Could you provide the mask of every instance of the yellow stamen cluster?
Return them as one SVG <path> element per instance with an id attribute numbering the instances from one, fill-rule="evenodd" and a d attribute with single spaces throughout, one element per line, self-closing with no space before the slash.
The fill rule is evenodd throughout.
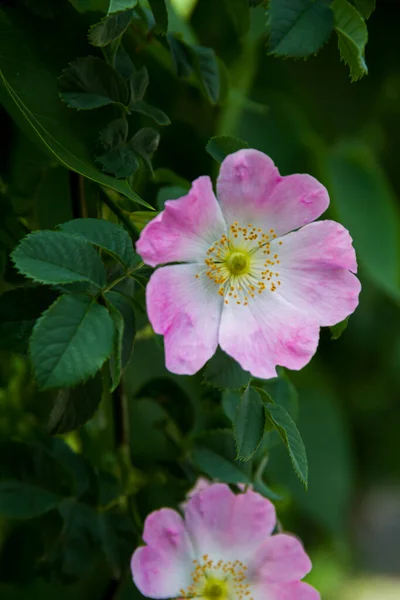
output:
<path id="1" fill-rule="evenodd" d="M 197 560 L 193 560 L 194 568 L 192 575 L 192 583 L 186 590 L 182 589 L 180 591 L 181 597 L 185 599 L 202 597 L 208 600 L 252 600 L 249 586 L 246 575 L 247 568 L 241 561 L 237 560 L 235 562 L 222 560 L 216 561 L 211 560 L 207 554 L 204 554 L 201 562 Z"/>
<path id="2" fill-rule="evenodd" d="M 239 305 L 247 306 L 251 298 L 255 298 L 257 294 L 261 294 L 267 290 L 274 292 L 281 283 L 279 279 L 279 273 L 276 269 L 280 262 L 278 253 L 271 249 L 271 244 L 277 237 L 274 229 L 270 229 L 267 235 L 261 228 L 256 228 L 250 223 L 244 228 L 236 221 L 230 226 L 228 235 L 224 235 L 208 249 L 205 261 L 206 268 L 204 272 L 209 279 L 218 286 L 218 294 L 223 297 L 226 304 L 232 299 Z M 277 244 L 282 245 L 281 239 Z M 201 273 L 195 276 L 200 277 Z"/>

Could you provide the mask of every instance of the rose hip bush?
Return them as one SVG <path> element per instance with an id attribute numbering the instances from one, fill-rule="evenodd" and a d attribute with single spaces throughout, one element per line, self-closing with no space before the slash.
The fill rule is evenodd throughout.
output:
<path id="1" fill-rule="evenodd" d="M 369 27 L 375 20 L 374 0 L 49 0 L 1 0 L 0 5 L 0 411 L 0 597 L 9 600 L 46 598 L 121 600 L 132 598 L 204 598 L 208 600 L 310 600 L 344 597 L 351 568 L 352 528 L 357 529 L 356 486 L 368 485 L 368 470 L 394 474 L 398 423 L 393 387 L 398 384 L 399 214 L 389 179 L 398 173 L 391 133 L 396 127 L 397 76 L 389 60 L 378 70 L 381 33 L 370 35 L 371 54 L 377 57 L 369 74 L 365 53 Z M 370 412 L 381 403 L 393 411 L 386 421 Z M 377 11 L 389 29 L 396 22 Z"/>

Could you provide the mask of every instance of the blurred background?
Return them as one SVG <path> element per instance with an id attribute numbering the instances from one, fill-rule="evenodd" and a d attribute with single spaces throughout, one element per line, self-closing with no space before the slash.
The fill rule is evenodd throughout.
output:
<path id="1" fill-rule="evenodd" d="M 318 55 L 306 61 L 281 60 L 267 55 L 263 8 L 254 9 L 250 32 L 239 40 L 233 25 L 226 22 L 223 3 L 210 0 L 174 0 L 171 27 L 178 31 L 184 27 L 201 45 L 213 47 L 224 65 L 222 72 L 231 87 L 219 105 L 212 107 L 195 87 L 179 80 L 159 62 L 149 43 L 134 55 L 139 65 L 143 60 L 150 72 L 149 101 L 164 109 L 173 123 L 161 131 L 161 143 L 153 162 L 155 168 L 168 168 L 187 181 L 203 174 L 217 175 L 218 165 L 204 150 L 211 135 L 235 135 L 272 157 L 283 174 L 307 171 L 327 185 L 333 201 L 326 216 L 340 221 L 350 230 L 358 255 L 362 290 L 359 306 L 341 337 L 333 341 L 328 330 L 322 332 L 319 353 L 301 373 L 289 373 L 298 426 L 307 448 L 309 463 L 309 488 L 306 493 L 294 474 L 284 447 L 276 443 L 271 449 L 266 474 L 268 485 L 283 498 L 276 503 L 283 528 L 300 535 L 315 564 L 308 581 L 320 589 L 323 600 L 394 600 L 400 598 L 400 269 L 400 67 L 400 2 L 380 1 L 368 22 L 369 36 L 366 57 L 370 75 L 351 84 L 347 67 L 341 62 L 334 36 Z M 173 426 L 185 434 L 198 407 L 207 414 L 205 427 L 225 425 L 218 393 L 201 385 L 201 378 L 172 377 L 163 366 L 162 350 L 146 328 L 146 318 L 141 314 L 135 352 L 126 374 L 125 389 L 129 402 L 131 450 L 136 470 L 133 484 L 139 512 L 180 501 L 190 484 L 174 466 L 173 441 L 156 427 L 155 409 L 167 414 Z M 41 152 L 0 106 L 0 198 L 1 292 L 19 283 L 5 255 L 29 228 L 50 228 L 71 218 L 67 172 Z M 0 518 L 0 593 L 2 600 L 93 598 L 125 600 L 139 596 L 131 585 L 116 591 L 108 585 L 110 575 L 97 557 L 70 582 L 39 572 L 49 559 L 45 533 L 58 528 L 50 514 L 33 521 L 11 522 Z M 48 437 L 48 417 L 53 401 L 52 393 L 38 393 L 32 380 L 28 360 L 22 353 L 0 352 L 0 436 L 31 441 Z M 80 431 L 64 436 L 71 448 L 82 453 L 100 472 L 113 471 L 113 433 L 110 398 L 105 397 L 94 417 Z M 139 194 L 156 207 L 171 195 L 170 189 L 146 176 L 137 182 Z M 79 551 L 77 560 L 80 565 L 89 551 L 77 537 L 65 541 L 65 548 Z M 146 500 L 141 499 L 141 471 L 158 473 L 153 483 L 145 488 Z M 141 440 L 144 432 L 152 437 L 155 451 L 150 458 Z M 97 199 L 98 190 L 87 181 L 87 197 Z M 72 48 L 70 60 L 78 54 Z"/>

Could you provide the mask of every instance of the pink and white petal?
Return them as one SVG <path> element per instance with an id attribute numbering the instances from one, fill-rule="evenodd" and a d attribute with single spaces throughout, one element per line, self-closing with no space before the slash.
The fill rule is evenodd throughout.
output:
<path id="1" fill-rule="evenodd" d="M 144 527 L 143 539 L 148 546 L 155 548 L 164 553 L 179 556 L 182 561 L 187 562 L 189 570 L 194 556 L 193 547 L 182 517 L 174 510 L 168 508 L 165 508 L 152 512 L 146 519 Z"/>
<path id="2" fill-rule="evenodd" d="M 279 248 L 279 279 L 281 283 L 278 293 L 285 300 L 307 315 L 312 315 L 320 326 L 331 326 L 341 321 L 354 312 L 358 304 L 361 285 L 357 277 L 347 269 L 356 270 L 357 268 L 354 250 L 347 230 L 340 225 L 331 221 L 316 222 L 283 237 L 281 246 L 271 245 L 271 252 Z"/>
<path id="3" fill-rule="evenodd" d="M 288 583 L 299 581 L 311 570 L 312 566 L 311 562 L 300 541 L 293 536 L 285 534 L 278 534 L 270 537 L 259 547 L 255 551 L 253 562 L 249 566 L 248 578 L 252 581 L 256 581 L 261 583 L 274 584 Z"/>
<path id="4" fill-rule="evenodd" d="M 313 315 L 320 326 L 331 326 L 340 322 L 353 313 L 358 304 L 361 285 L 357 277 L 345 269 L 333 269 L 325 271 L 291 271 L 282 269 L 280 273 L 281 286 L 278 291 L 284 298 L 306 314 Z"/>
<path id="5" fill-rule="evenodd" d="M 175 598 L 182 595 L 181 590 L 187 589 L 192 580 L 191 573 L 192 569 L 188 568 L 186 562 L 182 561 L 178 555 L 173 553 L 165 553 L 158 549 L 147 546 L 136 548 L 131 561 L 131 569 L 134 582 L 141 593 L 145 596 L 158 599 Z"/>
<path id="6" fill-rule="evenodd" d="M 262 544 L 270 535 L 276 523 L 276 515 L 274 507 L 271 502 L 251 490 L 235 496 L 226 484 L 213 484 L 192 497 L 188 502 L 185 509 L 185 516 L 187 527 L 198 556 L 208 555 L 213 560 L 241 560 L 245 565 L 254 552 L 254 549 Z"/>
<path id="7" fill-rule="evenodd" d="M 250 591 L 250 597 L 254 600 L 321 600 L 321 596 L 317 590 L 308 584 L 303 582 L 296 582 L 294 583 L 276 585 L 272 584 L 262 584 L 251 586 Z"/>
<path id="8" fill-rule="evenodd" d="M 276 234 L 279 236 L 312 222 L 326 211 L 329 205 L 329 195 L 327 189 L 316 179 L 308 174 L 293 174 L 281 178 L 274 189 L 268 201 L 268 219 L 265 224 L 270 223 Z"/>
<path id="9" fill-rule="evenodd" d="M 161 267 L 152 274 L 146 289 L 146 297 L 148 317 L 155 332 L 164 336 L 167 369 L 173 373 L 190 375 L 196 373 L 211 357 L 215 353 L 218 343 L 218 332 L 223 302 L 223 298 L 218 294 L 218 288 L 205 274 L 202 265 L 189 264 Z"/>
<path id="10" fill-rule="evenodd" d="M 317 349 L 319 337 L 319 325 L 313 316 L 304 314 L 295 307 L 289 304 L 279 295 L 278 291 L 272 292 L 266 290 L 260 295 L 250 299 L 248 306 L 241 305 L 231 302 L 223 307 L 221 323 L 219 334 L 219 343 L 222 349 L 239 363 L 243 369 L 249 371 L 253 376 L 265 379 L 276 377 L 276 366 L 280 365 L 293 370 L 298 370 L 304 367 L 311 359 Z"/>
<path id="11" fill-rule="evenodd" d="M 281 177 L 272 160 L 266 155 L 256 150 L 246 149 L 230 155 L 223 161 L 217 183 L 217 194 L 226 220 L 229 225 L 235 221 L 242 225 L 250 224 L 263 229 L 265 233 L 271 229 L 279 236 L 308 223 L 320 216 L 327 208 L 329 204 L 329 196 L 327 190 L 320 182 L 310 175 L 306 174 L 298 174 Z"/>
<path id="12" fill-rule="evenodd" d="M 347 229 L 337 222 L 329 220 L 323 220 L 303 226 L 299 231 L 293 232 L 285 236 L 280 240 L 274 240 L 271 244 L 271 250 L 279 252 L 279 258 L 286 268 L 306 270 L 316 270 L 338 268 L 346 269 L 354 273 L 357 273 L 357 265 L 356 256 L 351 237 Z"/>
<path id="13" fill-rule="evenodd" d="M 234 548 L 235 556 L 247 565 L 249 560 L 254 554 L 255 549 L 265 542 L 271 534 L 276 524 L 276 513 L 274 505 L 267 499 L 252 490 L 248 490 L 247 492 L 236 495 L 232 517 L 231 530 L 231 543 L 232 549 Z"/>
<path id="14" fill-rule="evenodd" d="M 185 507 L 185 522 L 196 553 L 199 558 L 206 554 L 213 560 L 229 560 L 227 553 L 231 539 L 231 526 L 235 500 L 235 495 L 226 484 L 215 483 L 190 498 Z"/>
<path id="15" fill-rule="evenodd" d="M 229 155 L 222 162 L 217 180 L 217 195 L 228 226 L 237 220 L 241 225 L 251 223 L 258 226 L 261 217 L 266 210 L 266 201 L 280 178 L 279 172 L 272 159 L 262 152 L 252 149 L 244 149 Z"/>
<path id="16" fill-rule="evenodd" d="M 144 228 L 136 245 L 136 249 L 146 264 L 154 267 L 160 264 L 171 262 L 203 262 L 208 248 L 226 232 L 226 225 L 219 205 L 215 197 L 209 177 L 203 176 L 193 181 L 191 189 L 187 195 L 175 200 L 166 201 L 164 210 Z"/>

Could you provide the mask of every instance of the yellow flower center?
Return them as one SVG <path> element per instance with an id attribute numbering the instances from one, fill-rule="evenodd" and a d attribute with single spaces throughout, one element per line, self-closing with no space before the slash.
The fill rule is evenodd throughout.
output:
<path id="1" fill-rule="evenodd" d="M 206 553 L 201 560 L 193 560 L 194 568 L 192 574 L 192 583 L 186 590 L 182 589 L 180 592 L 182 599 L 203 598 L 207 600 L 252 600 L 250 587 L 248 583 L 246 573 L 248 568 L 240 561 L 212 561 Z"/>
<path id="2" fill-rule="evenodd" d="M 239 250 L 233 249 L 226 259 L 225 262 L 226 266 L 232 275 L 242 275 L 249 272 L 250 262 L 250 253 L 244 250 Z"/>
<path id="3" fill-rule="evenodd" d="M 224 600 L 228 598 L 228 587 L 225 581 L 222 581 L 218 579 L 210 577 L 206 582 L 204 588 L 201 593 L 201 596 L 210 600 Z"/>
<path id="4" fill-rule="evenodd" d="M 240 226 L 237 221 L 230 226 L 228 235 L 224 235 L 209 248 L 205 260 L 206 269 L 195 276 L 199 278 L 203 273 L 214 283 L 218 286 L 218 294 L 224 297 L 225 305 L 234 300 L 238 305 L 247 306 L 256 296 L 266 291 L 275 292 L 281 284 L 278 268 L 280 262 L 277 248 L 283 244 L 282 240 L 276 240 L 277 236 L 272 228 L 266 233 L 250 224 L 246 226 Z"/>

